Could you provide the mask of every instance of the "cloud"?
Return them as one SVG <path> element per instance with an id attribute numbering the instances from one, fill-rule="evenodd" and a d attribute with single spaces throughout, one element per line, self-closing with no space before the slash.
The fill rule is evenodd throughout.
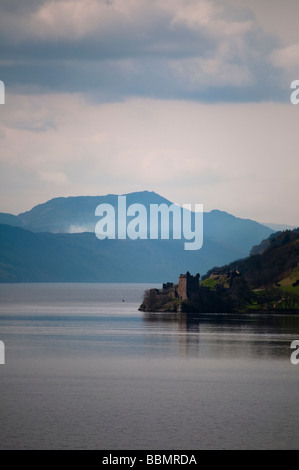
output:
<path id="1" fill-rule="evenodd" d="M 177 203 L 203 203 L 206 210 L 221 209 L 243 217 L 298 226 L 298 183 L 299 165 L 297 155 L 297 136 L 294 130 L 294 123 L 297 118 L 297 108 L 289 104 L 260 103 L 256 104 L 207 104 L 183 101 L 132 99 L 117 103 L 98 104 L 87 101 L 80 95 L 68 94 L 44 95 L 26 97 L 18 95 L 11 97 L 2 118 L 2 129 L 6 139 L 0 139 L 1 193 L 2 211 L 18 213 L 53 197 L 76 195 L 101 195 L 111 193 L 119 194 L 146 189 L 155 191 Z M 42 132 L 33 132 L 28 128 L 37 118 L 40 122 L 52 120 L 53 126 Z M 13 122 L 25 124 L 21 127 Z"/>
<path id="2" fill-rule="evenodd" d="M 273 51 L 271 55 L 272 63 L 276 66 L 282 68 L 282 69 L 299 71 L 299 43 L 296 43 L 283 48 L 277 49 Z"/>
<path id="3" fill-rule="evenodd" d="M 246 65 L 233 64 L 227 62 L 220 57 L 213 57 L 215 58 L 203 59 L 183 59 L 179 61 L 172 61 L 172 67 L 175 75 L 180 79 L 180 83 L 184 83 L 185 88 L 191 91 L 195 91 L 200 87 L 218 88 L 230 86 L 239 87 L 247 87 L 253 85 L 256 81 L 253 74 Z"/>
<path id="4" fill-rule="evenodd" d="M 89 226 L 87 225 L 71 225 L 69 228 L 68 233 L 76 233 L 89 232 L 93 232 L 94 230 L 94 224 L 90 224 Z"/>
<path id="5" fill-rule="evenodd" d="M 233 9 L 216 1 L 202 0 L 195 2 L 192 0 L 187 0 L 183 2 L 179 0 L 174 0 L 174 2 L 166 2 L 166 8 L 171 9 L 173 16 L 173 24 L 179 23 L 183 23 L 193 30 L 204 29 L 206 35 L 217 38 L 227 38 L 236 37 L 248 33 L 255 27 L 254 16 L 247 13 L 245 18 L 244 12 Z"/>
<path id="6" fill-rule="evenodd" d="M 204 203 L 206 210 L 219 208 L 241 216 L 298 226 L 298 176 L 297 141 L 294 129 L 298 108 L 290 104 L 290 81 L 298 77 L 298 30 L 296 20 L 297 0 L 271 0 L 271 10 L 266 0 L 86 0 L 0 0 L 0 35 L 1 77 L 6 87 L 6 104 L 1 109 L 0 144 L 0 179 L 2 210 L 20 212 L 52 197 L 87 194 L 123 193 L 147 189 L 156 191 L 177 203 Z"/>
<path id="7" fill-rule="evenodd" d="M 251 11 L 254 15 L 261 28 L 267 33 L 271 35 L 275 35 L 278 39 L 280 44 L 286 46 L 294 43 L 298 41 L 298 0 L 285 0 L 282 4 L 281 0 L 221 0 L 221 2 L 234 7 L 241 11 L 247 10 L 249 12 Z"/>
<path id="8" fill-rule="evenodd" d="M 264 60 L 279 46 L 273 36 L 266 34 L 259 25 L 253 13 L 246 9 L 233 7 L 227 3 L 214 0 L 167 0 L 163 2 L 156 0 L 87 0 L 83 2 L 78 0 L 46 0 L 39 2 L 29 2 L 30 8 L 21 7 L 13 2 L 13 7 L 9 8 L 6 2 L 0 8 L 0 32 L 3 79 L 9 87 L 22 93 L 67 92 L 81 92 L 93 94 L 94 99 L 105 102 L 137 96 L 173 99 L 183 99 L 213 101 L 238 101 L 282 99 L 279 80 L 268 79 L 273 75 L 278 76 L 280 72 L 270 61 Z M 219 90 L 215 96 L 214 88 Z"/>
<path id="9" fill-rule="evenodd" d="M 61 172 L 56 171 L 39 171 L 38 174 L 40 180 L 44 182 L 53 184 L 57 186 L 63 186 L 67 184 L 69 184 L 69 180 L 66 174 Z"/>

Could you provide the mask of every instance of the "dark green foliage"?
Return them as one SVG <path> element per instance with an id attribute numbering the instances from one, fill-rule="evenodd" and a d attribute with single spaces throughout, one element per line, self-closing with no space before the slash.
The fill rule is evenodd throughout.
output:
<path id="1" fill-rule="evenodd" d="M 282 313 L 295 311 L 299 311 L 299 296 L 294 293 L 284 291 L 278 288 L 270 288 L 264 290 L 257 293 L 255 297 L 256 303 L 256 308 L 261 311 Z"/>
<path id="2" fill-rule="evenodd" d="M 177 299 L 175 299 L 172 295 L 165 293 L 165 294 L 160 292 L 156 289 L 152 289 L 145 291 L 143 301 L 139 308 L 140 311 L 154 312 L 157 311 L 167 311 L 176 312 L 180 310 L 181 302 Z"/>
<path id="3" fill-rule="evenodd" d="M 228 273 L 235 269 L 241 273 L 241 277 L 233 280 L 238 284 L 231 284 L 230 295 L 235 308 L 271 312 L 284 312 L 288 311 L 295 312 L 299 312 L 299 296 L 296 291 L 299 281 L 293 282 L 290 281 L 297 271 L 299 264 L 299 228 L 292 231 L 289 230 L 272 235 L 268 240 L 262 242 L 259 247 L 255 248 L 254 252 L 258 253 L 242 260 L 237 261 L 225 266 L 215 268 L 207 273 L 206 278 L 215 271 L 224 273 Z M 246 284 L 242 285 L 245 280 Z"/>
<path id="4" fill-rule="evenodd" d="M 182 311 L 185 312 L 208 313 L 226 313 L 233 312 L 234 308 L 232 300 L 229 295 L 228 291 L 226 289 L 213 291 L 209 289 L 201 288 L 198 294 L 193 296 L 187 301 L 183 301 L 182 306 Z"/>
<path id="5" fill-rule="evenodd" d="M 296 267 L 299 262 L 299 230 L 281 232 L 271 239 L 268 248 L 261 254 L 257 254 L 244 259 L 236 261 L 226 266 L 214 268 L 208 272 L 205 277 L 209 277 L 214 271 L 228 272 L 232 270 L 237 269 L 241 273 L 248 283 L 251 288 L 255 288 L 271 286 L 280 280 L 287 271 Z"/>
<path id="6" fill-rule="evenodd" d="M 247 304 L 251 302 L 252 297 L 252 293 L 245 278 L 242 276 L 231 277 L 230 285 L 228 293 L 230 299 L 234 310 L 240 310 L 246 306 Z"/>

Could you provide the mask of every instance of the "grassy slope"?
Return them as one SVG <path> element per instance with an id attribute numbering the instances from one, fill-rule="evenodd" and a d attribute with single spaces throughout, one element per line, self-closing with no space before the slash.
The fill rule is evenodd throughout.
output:
<path id="1" fill-rule="evenodd" d="M 285 273 L 279 281 L 281 288 L 289 291 L 290 290 L 299 294 L 299 285 L 298 285 L 294 287 L 291 285 L 294 284 L 299 278 L 299 262 L 296 267 L 289 271 Z"/>
<path id="2" fill-rule="evenodd" d="M 254 255 L 242 260 L 237 261 L 221 268 L 214 269 L 223 273 L 238 269 L 247 281 L 253 292 L 251 304 L 247 305 L 246 309 L 253 311 L 264 309 L 282 310 L 299 309 L 299 285 L 293 286 L 299 278 L 299 232 L 295 230 L 283 232 L 274 237 L 272 237 L 265 250 L 261 250 L 261 253 Z M 216 283 L 222 284 L 225 288 L 225 273 L 219 276 L 211 275 L 211 270 L 208 274 L 212 276 L 203 280 L 202 284 L 213 289 Z"/>

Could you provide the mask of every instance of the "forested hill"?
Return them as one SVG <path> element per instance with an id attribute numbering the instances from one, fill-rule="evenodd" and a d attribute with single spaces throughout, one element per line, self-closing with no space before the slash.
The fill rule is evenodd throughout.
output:
<path id="1" fill-rule="evenodd" d="M 284 287 L 297 287 L 299 283 L 299 228 L 292 231 L 289 230 L 273 235 L 252 250 L 252 255 L 244 259 L 238 260 L 222 267 L 215 267 L 207 272 L 206 279 L 214 272 L 228 272 L 236 270 L 242 274 L 251 288 L 268 287 L 280 285 Z"/>

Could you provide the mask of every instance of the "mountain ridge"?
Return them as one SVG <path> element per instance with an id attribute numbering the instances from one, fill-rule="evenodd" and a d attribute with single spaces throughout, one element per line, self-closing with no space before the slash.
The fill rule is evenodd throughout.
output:
<path id="1" fill-rule="evenodd" d="M 239 251 L 226 250 L 219 244 L 212 240 L 206 240 L 202 248 L 196 251 L 184 251 L 184 240 L 98 240 L 92 232 L 73 234 L 62 233 L 56 234 L 44 232 L 37 233 L 29 231 L 23 228 L 6 225 L 0 225 L 0 282 L 155 282 L 162 282 L 173 279 L 179 272 L 188 270 L 206 272 L 217 260 L 226 261 L 238 258 Z"/>
<path id="2" fill-rule="evenodd" d="M 95 216 L 95 208 L 102 203 L 114 205 L 117 220 L 118 195 L 111 194 L 106 196 L 80 196 L 58 197 L 36 206 L 18 216 L 7 217 L 5 213 L 0 221 L 9 220 L 11 224 L 2 224 L 0 230 L 1 245 L 0 252 L 1 282 L 38 282 L 39 278 L 49 282 L 158 282 L 169 280 L 179 272 L 190 270 L 203 273 L 216 264 L 225 264 L 248 255 L 252 247 L 273 233 L 271 229 L 249 219 L 242 219 L 222 211 L 216 210 L 203 214 L 204 234 L 203 246 L 199 251 L 184 251 L 184 239 L 173 240 L 170 232 L 170 240 L 97 240 L 94 230 L 99 218 Z M 147 208 L 152 204 L 173 204 L 155 192 L 144 191 L 126 194 L 127 206 L 137 203 L 142 204 Z M 39 259 L 34 253 L 34 244 L 39 248 Z M 47 256 L 47 252 L 52 253 L 51 259 Z M 7 238 L 11 236 L 11 245 Z M 24 246 L 23 252 L 18 246 Z M 89 259 L 89 267 L 85 264 Z M 15 225 L 14 230 L 8 229 Z"/>

